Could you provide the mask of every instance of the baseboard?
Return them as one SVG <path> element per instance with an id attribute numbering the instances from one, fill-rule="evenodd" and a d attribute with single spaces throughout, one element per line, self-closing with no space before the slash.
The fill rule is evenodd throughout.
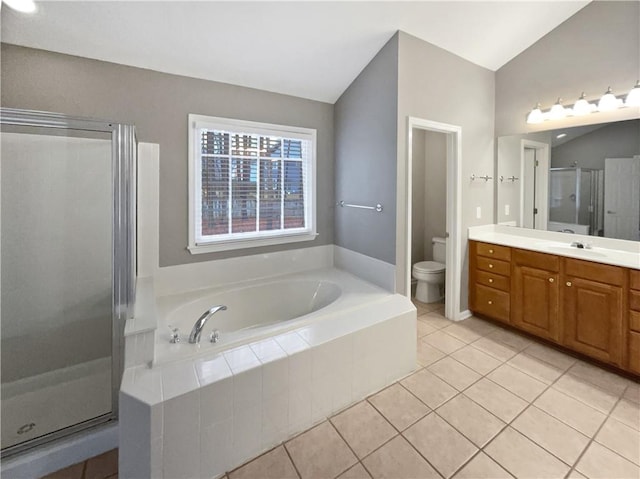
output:
<path id="1" fill-rule="evenodd" d="M 456 321 L 460 321 L 462 320 L 467 319 L 472 316 L 473 316 L 473 314 L 470 310 L 467 310 L 460 312 Z"/>

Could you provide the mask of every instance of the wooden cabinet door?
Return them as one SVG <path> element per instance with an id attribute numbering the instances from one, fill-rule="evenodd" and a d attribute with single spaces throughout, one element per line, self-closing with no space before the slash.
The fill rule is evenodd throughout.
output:
<path id="1" fill-rule="evenodd" d="M 622 287 L 577 277 L 566 275 L 563 283 L 564 345 L 597 359 L 617 365 L 621 365 L 622 356 L 623 292 Z"/>
<path id="2" fill-rule="evenodd" d="M 538 336 L 558 342 L 560 333 L 559 314 L 559 273 L 529 266 L 515 264 L 512 273 L 511 320 L 513 325 Z"/>

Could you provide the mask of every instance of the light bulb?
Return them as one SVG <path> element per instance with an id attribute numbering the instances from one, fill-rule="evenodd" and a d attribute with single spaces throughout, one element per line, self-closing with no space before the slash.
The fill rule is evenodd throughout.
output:
<path id="1" fill-rule="evenodd" d="M 27 13 L 31 13 L 35 12 L 37 8 L 35 2 L 32 0 L 2 0 L 6 5 L 15 10 L 20 12 Z"/>
<path id="2" fill-rule="evenodd" d="M 616 97 L 612 92 L 611 88 L 610 86 L 605 93 L 600 99 L 598 103 L 598 110 L 602 112 L 605 111 L 610 111 L 618 108 L 618 101 Z"/>
<path id="3" fill-rule="evenodd" d="M 544 118 L 542 112 L 540 108 L 540 104 L 538 103 L 531 111 L 528 115 L 527 118 L 527 123 L 534 124 L 538 123 L 542 123 Z"/>
<path id="4" fill-rule="evenodd" d="M 629 107 L 633 107 L 640 106 L 640 80 L 638 80 L 635 86 L 631 89 L 626 98 L 625 104 Z"/>
<path id="5" fill-rule="evenodd" d="M 585 94 L 586 93 L 582 92 L 581 96 L 576 102 L 573 107 L 573 113 L 575 116 L 579 116 L 587 114 L 592 111 L 592 106 L 585 98 Z"/>
<path id="6" fill-rule="evenodd" d="M 557 102 L 553 105 L 549 113 L 549 118 L 553 120 L 557 120 L 566 117 L 567 113 L 566 109 L 562 106 L 562 99 L 558 98 Z"/>

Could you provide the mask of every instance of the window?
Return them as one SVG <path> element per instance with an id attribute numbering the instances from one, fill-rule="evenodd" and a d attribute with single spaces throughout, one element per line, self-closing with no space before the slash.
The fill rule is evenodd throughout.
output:
<path id="1" fill-rule="evenodd" d="M 315 212 L 315 166 L 316 130 L 310 129 L 194 115 L 189 115 L 189 249 L 192 254 L 310 240 L 316 237 Z"/>

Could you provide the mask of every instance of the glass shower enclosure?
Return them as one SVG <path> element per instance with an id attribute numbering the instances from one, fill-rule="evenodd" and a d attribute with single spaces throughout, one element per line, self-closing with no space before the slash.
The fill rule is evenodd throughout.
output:
<path id="1" fill-rule="evenodd" d="M 574 233 L 583 233 L 575 228 L 581 226 L 585 228 L 585 234 L 594 235 L 601 235 L 603 230 L 603 170 L 592 169 L 577 167 L 564 167 L 562 168 L 550 168 L 549 183 L 549 222 L 554 222 L 565 225 L 575 229 Z"/>
<path id="2" fill-rule="evenodd" d="M 135 231 L 135 133 L 134 126 L 49 113 L 1 108 L 0 205 L 1 380 L 0 411 L 2 417 L 0 443 L 3 457 L 117 418 L 118 392 L 122 369 L 122 332 L 134 299 Z"/>

